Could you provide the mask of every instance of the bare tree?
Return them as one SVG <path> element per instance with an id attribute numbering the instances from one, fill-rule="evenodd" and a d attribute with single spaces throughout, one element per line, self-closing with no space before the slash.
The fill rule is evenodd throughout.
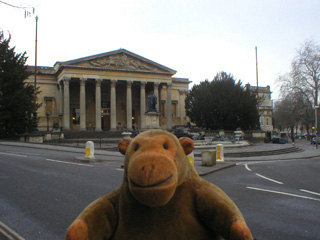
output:
<path id="1" fill-rule="evenodd" d="M 297 52 L 296 56 L 293 60 L 291 64 L 291 69 L 290 73 L 278 77 L 278 81 L 281 86 L 280 88 L 282 96 L 284 97 L 290 93 L 298 93 L 304 95 L 304 99 L 309 102 L 312 103 L 313 107 L 319 105 L 318 101 L 320 88 L 320 46 L 312 40 L 307 40 L 301 47 Z M 319 126 L 316 126 L 318 130 Z"/>
<path id="2" fill-rule="evenodd" d="M 304 95 L 300 93 L 288 93 L 283 99 L 275 103 L 273 117 L 274 115 L 274 119 L 275 127 L 281 130 L 288 129 L 291 134 L 292 141 L 294 141 L 294 130 L 301 129 L 306 128 L 307 133 L 309 133 L 309 130 L 312 125 L 312 119 L 313 121 L 312 115 L 313 111 L 312 109 L 312 105 Z"/>
<path id="3" fill-rule="evenodd" d="M 296 92 L 300 92 L 308 97 L 308 99 L 313 100 L 314 107 L 318 105 L 318 100 L 320 88 L 320 46 L 313 41 L 308 39 L 297 52 L 297 56 L 293 60 L 291 64 L 291 71 L 289 74 L 285 75 L 279 77 L 280 82 L 282 83 L 281 88 L 281 93 L 286 93 L 290 91 Z"/>

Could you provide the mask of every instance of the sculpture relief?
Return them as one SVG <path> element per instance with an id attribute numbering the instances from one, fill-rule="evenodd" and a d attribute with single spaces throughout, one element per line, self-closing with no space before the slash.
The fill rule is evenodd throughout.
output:
<path id="1" fill-rule="evenodd" d="M 105 68 L 118 69 L 139 70 L 142 71 L 161 71 L 161 70 L 153 66 L 138 59 L 133 58 L 126 55 L 127 54 L 121 53 L 123 54 L 120 54 L 109 56 L 105 58 L 96 59 L 92 60 L 89 61 L 89 64 L 96 67 L 101 67 Z"/>

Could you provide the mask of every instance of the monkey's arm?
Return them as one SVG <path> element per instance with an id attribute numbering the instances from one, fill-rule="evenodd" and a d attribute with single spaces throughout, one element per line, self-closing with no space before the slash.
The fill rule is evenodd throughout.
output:
<path id="1" fill-rule="evenodd" d="M 202 221 L 205 225 L 213 230 L 217 233 L 221 235 L 224 239 L 241 240 L 251 240 L 253 239 L 250 231 L 240 211 L 234 203 L 221 189 L 210 183 L 201 179 L 201 186 L 197 192 L 197 200 L 196 204 L 198 213 Z"/>
<path id="2" fill-rule="evenodd" d="M 110 239 L 117 225 L 117 221 L 118 217 L 117 214 L 117 210 L 113 201 L 118 198 L 119 188 L 110 193 L 100 198 L 88 205 L 69 227 L 66 234 L 66 240 L 73 240 Z"/>

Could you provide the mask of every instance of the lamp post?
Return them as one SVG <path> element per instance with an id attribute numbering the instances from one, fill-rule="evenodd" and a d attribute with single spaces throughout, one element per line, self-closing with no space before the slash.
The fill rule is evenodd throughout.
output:
<path id="1" fill-rule="evenodd" d="M 36 16 L 36 28 L 35 45 L 35 64 L 34 81 L 34 109 L 32 123 L 32 132 L 38 132 L 38 127 L 37 110 L 37 95 L 36 97 L 37 91 L 37 36 L 38 20 L 38 16 Z"/>
<path id="2" fill-rule="evenodd" d="M 61 113 L 59 114 L 60 124 L 60 130 L 62 133 L 62 122 L 63 114 Z"/>
<path id="3" fill-rule="evenodd" d="M 47 131 L 49 131 L 49 119 L 50 113 L 48 112 L 46 113 L 47 123 Z"/>
<path id="4" fill-rule="evenodd" d="M 318 130 L 317 119 L 317 109 L 320 107 L 318 106 L 314 106 L 315 114 L 315 136 L 316 134 L 315 139 L 316 148 L 318 148 L 318 140 L 317 142 L 318 137 L 318 133 L 317 128 Z"/>

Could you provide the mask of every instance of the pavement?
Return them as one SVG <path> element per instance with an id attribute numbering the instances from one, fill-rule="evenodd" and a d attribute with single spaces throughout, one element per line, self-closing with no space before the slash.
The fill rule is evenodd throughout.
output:
<path id="1" fill-rule="evenodd" d="M 298 159 L 304 159 L 320 157 L 320 146 L 317 148 L 306 140 L 296 140 L 295 146 L 290 143 L 284 144 L 261 143 L 246 145 L 238 147 L 224 147 L 224 161 L 219 161 L 213 166 L 202 166 L 201 152 L 205 150 L 201 148 L 194 148 L 194 165 L 198 173 L 202 176 L 227 168 L 232 167 L 236 165 L 254 163 L 265 161 L 284 161 Z M 55 150 L 79 153 L 83 153 L 83 157 L 75 157 L 74 161 L 89 162 L 100 162 L 103 164 L 117 167 L 121 167 L 124 156 L 117 150 L 117 139 L 108 139 L 108 141 L 101 143 L 101 141 L 96 143 L 94 153 L 95 158 L 91 159 L 85 158 L 85 143 L 74 142 L 60 143 L 34 143 L 15 141 L 0 140 L 0 145 L 15 146 L 20 146 L 32 148 Z M 208 150 L 215 150 L 213 147 Z"/>

